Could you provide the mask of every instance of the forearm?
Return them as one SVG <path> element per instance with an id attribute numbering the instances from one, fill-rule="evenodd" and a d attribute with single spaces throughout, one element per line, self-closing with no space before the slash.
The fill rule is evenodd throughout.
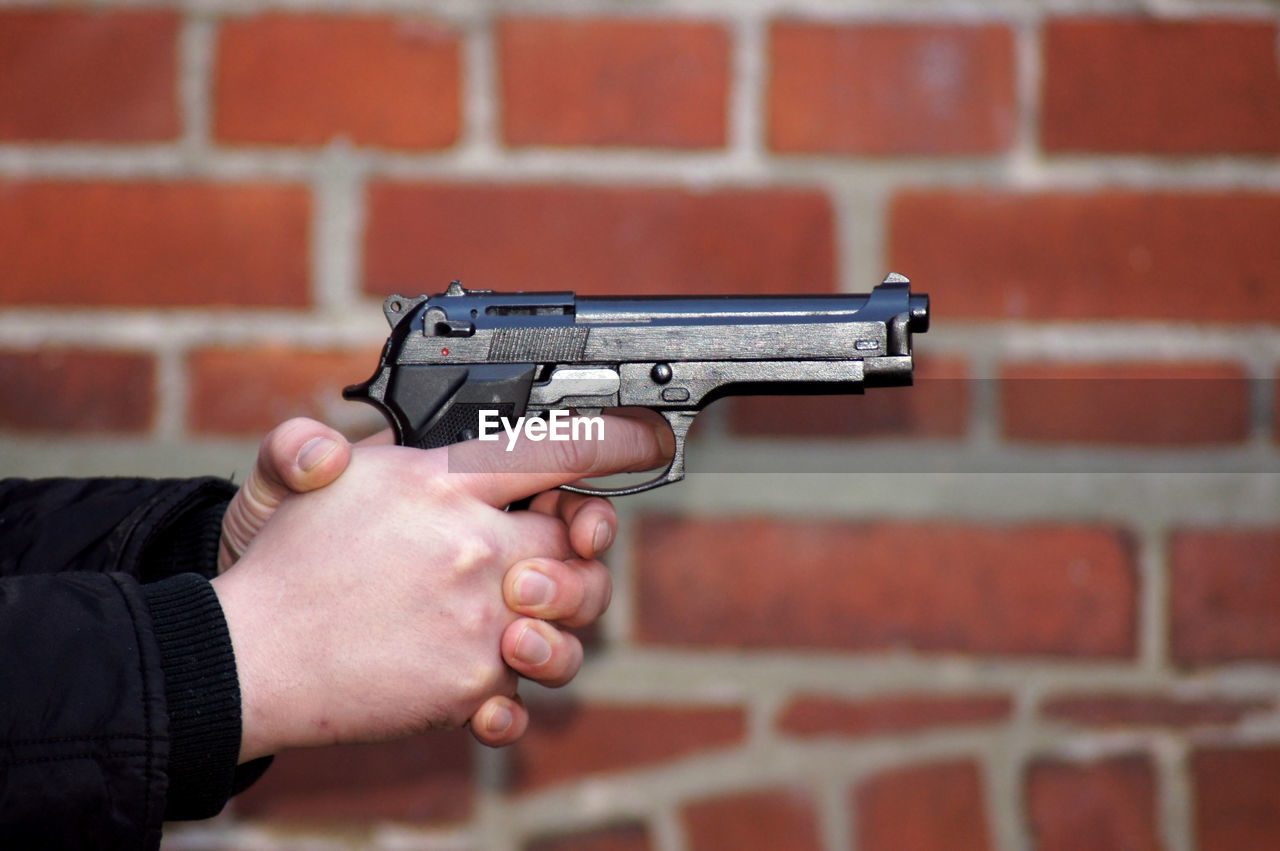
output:
<path id="1" fill-rule="evenodd" d="M 52 848 L 158 846 L 165 803 L 165 768 L 170 748 L 158 648 L 149 633 L 149 617 L 137 584 L 119 575 L 79 573 L 55 576 L 29 576 L 0 579 L 0 645 L 7 660 L 5 686 L 0 692 L 0 726 L 5 779 L 0 794 L 0 846 Z"/>
<path id="2" fill-rule="evenodd" d="M 7 741 L 90 740 L 103 735 L 109 743 L 146 741 L 145 788 L 116 789 L 105 780 L 94 787 L 109 798 L 102 806 L 126 806 L 137 794 L 145 795 L 144 815 L 160 818 L 200 818 L 215 815 L 251 774 L 236 768 L 240 734 L 240 711 L 236 669 L 223 616 L 206 578 L 215 574 L 221 518 L 234 487 L 221 479 L 181 480 L 115 479 L 0 481 L 0 572 L 6 573 L 3 646 L 12 658 L 42 658 L 25 651 L 27 644 L 62 648 L 61 655 L 37 667 L 22 667 L 31 674 L 23 683 L 30 691 L 20 698 L 3 693 Z M 77 707 L 92 707 L 96 688 L 111 693 L 103 684 L 135 679 L 146 688 L 136 704 L 122 699 L 117 708 L 133 715 L 132 739 L 120 739 L 102 713 L 85 713 L 83 728 L 51 731 L 51 721 L 74 723 Z M 58 659 L 93 660 L 90 676 L 77 676 Z M 54 798 L 39 810 L 52 818 L 65 811 Z M 59 611 L 62 598 L 85 603 L 80 610 Z M 72 796 L 65 801 L 74 810 L 95 805 Z"/>

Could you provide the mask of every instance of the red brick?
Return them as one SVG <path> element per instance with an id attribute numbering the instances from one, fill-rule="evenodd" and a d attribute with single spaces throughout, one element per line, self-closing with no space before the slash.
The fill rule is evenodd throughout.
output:
<path id="1" fill-rule="evenodd" d="M 909 733 L 938 728 L 987 724 L 1008 719 L 1012 710 L 1012 700 L 1006 695 L 921 695 L 900 695 L 853 700 L 818 696 L 804 696 L 794 699 L 785 707 L 778 720 L 778 728 L 789 734 L 806 737 L 839 735 L 855 737 Z"/>
<path id="2" fill-rule="evenodd" d="M 1109 190 L 1092 193 L 1017 193 L 977 190 L 905 191 L 893 199 L 890 217 L 889 266 L 900 269 L 929 292 L 938 313 L 952 319 L 1174 319 L 1250 323 L 1280 320 L 1280 240 L 1275 239 L 1275 223 L 1280 220 L 1280 195 L 1250 192 L 1174 192 Z"/>
<path id="3" fill-rule="evenodd" d="M 652 146 L 674 148 L 713 148 L 725 145 L 730 44 L 726 31 L 718 24 L 688 21 L 620 19 L 539 19 L 515 18 L 502 21 L 498 32 L 503 138 L 510 145 Z"/>
<path id="4" fill-rule="evenodd" d="M 152 356 L 140 353 L 64 347 L 50 347 L 32 351 L 0 351 L 0 429 L 21 432 L 135 433 L 147 431 L 154 422 L 156 367 Z"/>
<path id="5" fill-rule="evenodd" d="M 1181 445 L 1242 443 L 1250 433 L 1250 386 L 1243 369 L 1233 364 L 1105 364 L 1082 366 L 1037 363 L 1008 366 L 1002 370 L 1000 391 L 1003 432 L 1008 440 L 1044 443 L 1057 443 L 1177 446 Z"/>
<path id="6" fill-rule="evenodd" d="M 842 396 L 749 396 L 732 399 L 728 427 L 732 433 L 751 436 L 824 437 L 962 438 L 968 427 L 970 387 L 965 362 L 952 358 L 931 359 L 917 357 L 913 387 L 870 388 L 864 395 Z"/>
<path id="7" fill-rule="evenodd" d="M 1037 851 L 1092 851 L 1103 848 L 1124 849 L 1128 851 L 1159 851 L 1163 848 L 1155 816 L 1155 781 L 1153 768 L 1146 757 L 1134 756 L 1117 758 L 1086 764 L 1071 763 L 1045 759 L 1036 761 L 1027 772 L 1027 796 L 1031 827 Z"/>
<path id="8" fill-rule="evenodd" d="M 686 847 L 691 851 L 720 851 L 727 848 L 736 851 L 774 851 L 785 848 L 789 851 L 823 850 L 814 802 L 807 792 L 797 789 L 774 789 L 697 802 L 686 806 L 680 814 L 686 833 Z"/>
<path id="9" fill-rule="evenodd" d="M 1280 67 L 1276 59 L 1277 27 L 1270 23 L 1203 20 L 1161 21 L 1148 18 L 1100 18 L 1051 21 L 1045 28 L 1042 110 L 1044 148 L 1057 152 L 1138 152 L 1162 154 L 1197 154 L 1222 152 L 1259 153 L 1280 151 Z"/>
<path id="10" fill-rule="evenodd" d="M 344 387 L 364 380 L 372 373 L 378 358 L 378 348 L 350 351 L 321 351 L 297 349 L 284 346 L 263 346 L 250 348 L 214 348 L 195 351 L 189 356 L 190 389 L 188 419 L 191 428 L 198 433 L 244 436 L 262 435 L 276 425 L 294 416 L 305 416 L 331 422 L 334 408 L 347 404 L 340 395 Z"/>
<path id="11" fill-rule="evenodd" d="M 1276 839 L 1280 832 L 1280 747 L 1268 745 L 1250 748 L 1208 748 L 1195 752 L 1190 760 L 1195 797 L 1194 821 L 1198 851 L 1268 851 L 1276 847 Z"/>
<path id="12" fill-rule="evenodd" d="M 856 809 L 860 851 L 990 851 L 993 847 L 986 819 L 983 784 L 976 764 L 968 760 L 911 766 L 889 771 L 874 777 L 856 790 L 853 802 Z"/>
<path id="13" fill-rule="evenodd" d="M 443 148 L 456 142 L 460 129 L 460 41 L 457 34 L 445 26 L 418 18 L 395 19 L 364 16 L 269 14 L 246 18 L 229 18 L 221 26 L 216 67 L 214 131 L 219 141 L 314 146 L 341 137 L 358 144 L 404 149 Z"/>
<path id="14" fill-rule="evenodd" d="M 1133 655 L 1136 584 L 1132 547 L 1126 536 L 1114 529 L 1071 525 L 969 526 L 946 522 L 866 523 L 764 517 L 649 516 L 642 518 L 636 540 L 638 638 L 650 644 L 761 648 L 831 648 L 858 652 L 898 647 L 991 654 L 1125 657 Z"/>
<path id="15" fill-rule="evenodd" d="M 135 142 L 173 140 L 180 134 L 180 121 L 177 100 L 177 16 L 167 11 L 80 11 L 9 9 L 0 14 L 0 140 Z"/>
<path id="16" fill-rule="evenodd" d="M 993 153 L 1009 148 L 1015 123 L 1014 57 L 1012 32 L 1003 25 L 918 25 L 880 24 L 837 25 L 779 21 L 771 26 L 769 39 L 768 136 L 770 147 L 776 151 L 872 155 Z"/>
<path id="17" fill-rule="evenodd" d="M 832 209 L 826 196 L 816 191 L 785 189 L 725 189 L 700 192 L 672 188 L 580 187 L 562 185 L 404 184 L 377 181 L 371 186 L 366 234 L 364 288 L 369 294 L 439 292 L 455 277 L 472 287 L 506 290 L 570 290 L 594 294 L 829 292 L 836 288 Z"/>
<path id="18" fill-rule="evenodd" d="M 303 306 L 310 302 L 308 260 L 309 196 L 298 186 L 182 181 L 169 183 L 109 181 L 0 181 L 0 305 L 143 306 Z"/>
<path id="19" fill-rule="evenodd" d="M 746 720 L 742 709 L 696 706 L 609 705 L 603 704 L 579 705 L 537 705 L 532 712 L 535 719 L 526 735 L 512 748 L 511 781 L 515 790 L 526 791 L 602 773 L 626 771 L 671 762 L 696 753 L 718 750 L 745 740 Z"/>
<path id="20" fill-rule="evenodd" d="M 420 823 L 457 822 L 470 816 L 474 805 L 471 735 L 463 731 L 433 732 L 401 742 L 290 751 L 277 756 L 270 770 L 249 791 L 235 798 L 232 806 L 238 816 L 253 819 L 294 822 L 368 824 L 385 820 Z"/>
<path id="21" fill-rule="evenodd" d="M 1084 725 L 1104 727 L 1188 727 L 1234 725 L 1252 713 L 1271 710 L 1275 705 L 1273 700 L 1251 699 L 1233 699 L 1220 697 L 1186 698 L 1161 694 L 1100 694 L 1094 695 L 1062 696 L 1050 699 L 1041 706 L 1041 713 L 1048 718 Z"/>
<path id="22" fill-rule="evenodd" d="M 1171 644 L 1174 660 L 1187 666 L 1256 659 L 1273 660 L 1280 658 L 1280 620 L 1275 616 L 1280 606 L 1280 532 L 1275 529 L 1225 530 L 1185 530 L 1174 535 L 1170 543 L 1170 576 Z"/>
<path id="23" fill-rule="evenodd" d="M 641 824 L 626 824 L 560 836 L 539 838 L 525 845 L 525 851 L 649 851 L 652 847 L 647 829 Z"/>

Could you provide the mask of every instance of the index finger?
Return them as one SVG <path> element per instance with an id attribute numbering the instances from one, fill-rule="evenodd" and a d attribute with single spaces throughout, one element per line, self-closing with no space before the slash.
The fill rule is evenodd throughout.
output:
<path id="1" fill-rule="evenodd" d="M 653 469 L 667 464 L 674 448 L 674 439 L 665 423 L 657 424 L 626 416 L 603 415 L 601 427 L 569 432 L 568 439 L 518 437 L 511 443 L 505 434 L 497 434 L 498 440 L 471 440 L 449 447 L 448 471 L 452 474 L 461 474 L 473 477 L 467 486 L 476 496 L 495 506 L 502 506 L 580 479 Z"/>

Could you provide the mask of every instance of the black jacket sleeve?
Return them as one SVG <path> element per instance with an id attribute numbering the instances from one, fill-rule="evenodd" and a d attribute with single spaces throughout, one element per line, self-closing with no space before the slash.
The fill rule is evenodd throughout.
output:
<path id="1" fill-rule="evenodd" d="M 218 479 L 175 480 L 103 479 L 0 482 L 0 730 L 0 847 L 158 847 L 163 819 L 208 817 L 219 811 L 231 794 L 266 767 L 236 774 L 240 729 L 240 696 L 229 636 L 220 606 L 207 579 L 214 575 L 221 518 L 234 487 Z"/>

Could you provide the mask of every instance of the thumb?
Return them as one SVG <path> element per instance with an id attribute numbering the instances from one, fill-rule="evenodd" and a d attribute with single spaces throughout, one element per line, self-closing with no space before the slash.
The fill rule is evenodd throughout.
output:
<path id="1" fill-rule="evenodd" d="M 224 516 L 218 562 L 218 573 L 225 571 L 237 560 L 283 500 L 291 494 L 302 493 L 324 487 L 337 479 L 350 461 L 352 447 L 340 432 L 314 420 L 296 417 L 276 427 L 262 440 L 254 467 L 245 482 L 234 496 Z"/>

